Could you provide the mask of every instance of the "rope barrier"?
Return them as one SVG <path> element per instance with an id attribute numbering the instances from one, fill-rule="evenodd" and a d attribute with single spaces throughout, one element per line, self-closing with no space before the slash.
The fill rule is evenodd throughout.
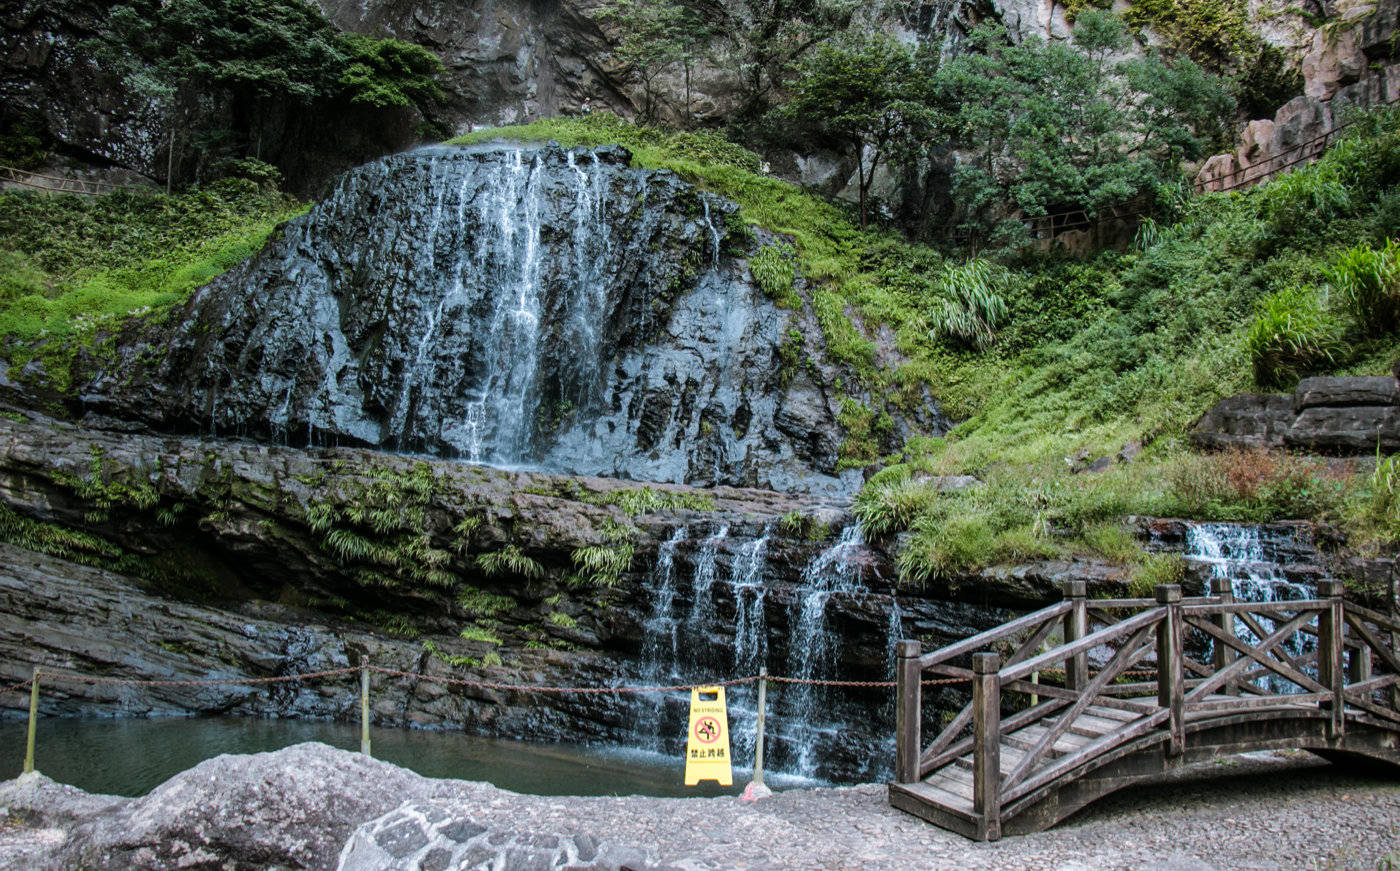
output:
<path id="1" fill-rule="evenodd" d="M 27 689 L 32 683 L 34 679 L 30 678 L 13 685 L 0 688 L 0 694 L 2 694 L 17 691 L 21 689 Z"/>
<path id="2" fill-rule="evenodd" d="M 46 671 L 39 672 L 42 678 L 101 684 L 150 686 L 199 686 L 267 684 L 283 682 L 289 682 L 361 672 L 359 666 L 309 673 L 259 678 L 192 680 L 125 679 Z M 22 685 L 26 686 L 32 681 L 26 680 Z"/>

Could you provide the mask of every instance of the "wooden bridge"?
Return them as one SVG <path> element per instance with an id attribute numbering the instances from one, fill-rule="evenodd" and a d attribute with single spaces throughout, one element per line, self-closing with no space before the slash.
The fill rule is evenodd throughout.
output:
<path id="1" fill-rule="evenodd" d="M 898 641 L 895 782 L 889 785 L 890 804 L 969 838 L 989 840 L 1046 829 L 1099 797 L 1177 767 L 1239 752 L 1300 748 L 1330 759 L 1365 757 L 1400 764 L 1400 619 L 1344 600 L 1341 581 L 1323 581 L 1316 600 L 1236 602 L 1230 594 L 1183 599 L 1177 585 L 1157 586 L 1154 599 L 1088 600 L 1083 582 L 1069 582 L 1059 603 L 937 651 L 923 653 L 919 641 Z M 921 681 L 950 678 L 971 680 L 971 698 L 926 747 L 921 740 L 925 711 Z"/>

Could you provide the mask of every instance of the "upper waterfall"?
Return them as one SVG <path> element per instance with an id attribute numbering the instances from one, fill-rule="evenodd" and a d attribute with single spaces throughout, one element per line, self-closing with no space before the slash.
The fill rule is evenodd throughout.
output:
<path id="1" fill-rule="evenodd" d="M 260 255 L 197 292 L 180 317 L 93 382 L 84 399 L 97 409 L 142 415 L 159 426 L 303 445 L 355 444 L 511 466 L 669 482 L 848 492 L 859 482 L 835 478 L 838 396 L 829 388 L 838 373 L 821 358 L 820 342 L 804 342 L 805 364 L 784 363 L 779 350 L 804 335 L 821 335 L 808 314 L 777 308 L 755 284 L 745 259 L 767 236 L 735 218 L 736 206 L 667 172 L 632 169 L 622 148 L 571 149 L 549 146 L 431 147 L 389 157 L 344 174 L 328 197 L 280 230 Z"/>

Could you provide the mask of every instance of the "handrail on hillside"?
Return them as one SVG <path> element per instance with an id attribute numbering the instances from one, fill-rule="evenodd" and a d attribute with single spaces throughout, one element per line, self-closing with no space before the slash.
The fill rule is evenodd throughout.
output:
<path id="1" fill-rule="evenodd" d="M 914 639 L 897 642 L 896 783 L 912 784 L 971 760 L 972 813 L 978 838 L 999 838 L 1002 822 L 1044 798 L 1053 785 L 1086 772 L 1123 745 L 1160 746 L 1168 758 L 1182 755 L 1193 727 L 1240 716 L 1323 717 L 1328 740 L 1339 741 L 1353 719 L 1400 731 L 1400 619 L 1345 601 L 1342 581 L 1320 581 L 1316 599 L 1267 602 L 1237 601 L 1231 593 L 1184 598 L 1178 585 L 1158 585 L 1153 599 L 1089 600 L 1084 581 L 1066 582 L 1062 601 L 928 654 Z M 922 736 L 924 674 L 971 679 L 971 698 L 925 747 Z"/>

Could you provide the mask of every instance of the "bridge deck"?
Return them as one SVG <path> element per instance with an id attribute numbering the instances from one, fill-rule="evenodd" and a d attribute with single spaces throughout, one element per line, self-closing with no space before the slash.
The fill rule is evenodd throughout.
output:
<path id="1" fill-rule="evenodd" d="M 1102 795 L 1185 764 L 1251 750 L 1301 748 L 1329 757 L 1361 755 L 1400 764 L 1400 620 L 1342 601 L 1340 582 L 1323 582 L 1326 599 L 1279 603 L 1237 603 L 1227 596 L 1182 600 L 1176 588 L 1159 587 L 1157 600 L 1084 601 L 1082 583 L 1070 585 L 1066 601 L 927 655 L 912 641 L 900 642 L 896 777 L 889 789 L 890 804 L 971 838 L 986 839 L 1047 828 Z M 925 672 L 972 681 L 972 700 L 926 749 L 920 744 L 921 680 Z M 1064 643 L 1046 650 L 1047 637 L 1063 627 Z M 1144 659 L 1154 669 L 1129 671 Z M 970 656 L 972 669 L 952 663 Z M 1090 634 L 1090 620 L 1106 625 Z M 1028 680 L 1033 675 L 1050 676 L 1049 682 Z M 1142 673 L 1156 680 L 1132 683 Z"/>

